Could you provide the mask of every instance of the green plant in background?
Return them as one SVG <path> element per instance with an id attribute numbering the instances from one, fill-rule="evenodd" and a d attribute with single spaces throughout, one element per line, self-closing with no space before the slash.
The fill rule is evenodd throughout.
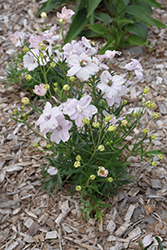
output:
<path id="1" fill-rule="evenodd" d="M 65 39 L 64 43 L 67 43 L 74 39 L 79 35 L 83 35 L 89 38 L 96 37 L 100 37 L 105 38 L 107 42 L 104 48 L 99 52 L 102 54 L 108 49 L 116 49 L 124 47 L 131 45 L 147 45 L 148 26 L 154 26 L 162 28 L 166 28 L 167 26 L 161 22 L 157 20 L 150 17 L 153 13 L 152 8 L 161 8 L 161 5 L 154 0 L 96 0 L 92 1 L 86 0 L 77 0 L 75 5 L 74 10 L 76 14 L 73 18 L 72 23 Z M 70 1 L 59 0 L 48 0 L 39 10 L 36 15 L 39 15 L 43 11 L 48 11 Z M 106 13 L 100 11 L 101 5 L 106 8 Z M 86 30 L 83 28 L 86 27 Z"/>

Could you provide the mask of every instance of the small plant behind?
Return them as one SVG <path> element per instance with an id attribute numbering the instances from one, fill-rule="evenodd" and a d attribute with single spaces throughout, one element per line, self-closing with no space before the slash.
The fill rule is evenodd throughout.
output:
<path id="1" fill-rule="evenodd" d="M 63 44 L 65 44 L 76 38 L 80 34 L 85 36 L 89 38 L 96 37 L 100 37 L 105 38 L 107 42 L 104 48 L 99 52 L 102 54 L 108 49 L 118 49 L 132 45 L 147 45 L 148 26 L 154 26 L 162 28 L 166 28 L 167 26 L 161 22 L 157 20 L 150 17 L 153 13 L 152 8 L 163 8 L 160 4 L 154 0 L 99 0 L 89 1 L 77 0 L 74 9 L 76 13 L 73 18 L 72 23 L 65 39 Z M 37 15 L 38 15 L 43 11 L 48 11 L 57 7 L 64 3 L 71 2 L 62 0 L 61 1 L 53 0 L 49 0 L 38 10 Z M 106 9 L 105 13 L 98 10 L 102 4 Z M 86 26 L 86 30 L 84 29 Z"/>
<path id="2" fill-rule="evenodd" d="M 163 158 L 162 149 L 152 150 L 148 149 L 155 137 L 154 135 L 150 136 L 147 126 L 151 119 L 156 119 L 160 116 L 155 111 L 146 123 L 142 124 L 141 120 L 147 111 L 147 109 L 154 109 L 156 104 L 151 101 L 144 102 L 144 96 L 149 92 L 149 87 L 145 88 L 142 95 L 142 101 L 137 113 L 133 111 L 129 114 L 124 114 L 123 107 L 127 105 L 127 101 L 122 99 L 122 97 L 133 83 L 130 80 L 134 74 L 139 80 L 143 80 L 143 69 L 140 63 L 136 59 L 132 59 L 129 63 L 125 64 L 125 73 L 123 76 L 112 71 L 110 67 L 112 59 L 115 55 L 121 55 L 121 52 L 108 50 L 102 55 L 97 54 L 98 50 L 93 46 L 96 44 L 83 37 L 78 41 L 74 40 L 70 43 L 63 46 L 58 46 L 54 40 L 58 28 L 56 25 L 36 35 L 31 35 L 25 40 L 21 33 L 16 32 L 9 37 L 15 45 L 20 42 L 19 46 L 23 46 L 23 56 L 18 59 L 23 71 L 26 67 L 28 74 L 22 76 L 26 82 L 26 86 L 39 98 L 43 98 L 42 106 L 34 106 L 32 101 L 25 97 L 22 100 L 22 107 L 13 111 L 15 121 L 25 124 L 35 134 L 48 142 L 46 147 L 36 143 L 32 145 L 42 152 L 48 162 L 47 166 L 43 165 L 41 169 L 41 181 L 44 189 L 48 190 L 48 194 L 53 191 L 57 183 L 62 191 L 65 184 L 71 183 L 71 197 L 76 192 L 80 192 L 81 202 L 83 205 L 82 211 L 86 220 L 90 214 L 93 214 L 95 219 L 102 219 L 103 214 L 101 208 L 110 206 L 105 202 L 109 196 L 116 193 L 120 187 L 132 181 L 133 177 L 129 175 L 127 159 L 131 156 L 138 156 L 143 160 L 148 161 L 154 168 L 157 164 L 154 160 L 154 156 L 158 154 L 159 159 Z M 63 23 L 75 13 L 63 7 L 62 12 L 57 14 L 58 18 L 61 18 Z M 33 110 L 37 113 L 36 126 L 39 126 L 39 130 L 32 128 L 29 124 L 29 116 Z M 130 134 L 135 140 L 133 147 L 130 147 L 130 142 L 126 139 Z M 140 127 L 140 132 L 136 135 L 133 130 Z M 145 140 L 149 140 L 148 144 L 144 144 Z M 48 157 L 47 153 L 48 149 L 51 153 Z"/>

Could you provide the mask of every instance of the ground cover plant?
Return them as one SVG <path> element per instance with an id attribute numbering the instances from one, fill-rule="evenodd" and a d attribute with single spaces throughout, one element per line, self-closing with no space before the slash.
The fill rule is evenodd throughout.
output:
<path id="1" fill-rule="evenodd" d="M 143 69 L 140 63 L 134 58 L 123 66 L 125 70 L 123 74 L 119 74 L 113 71 L 110 65 L 113 57 L 121 55 L 121 52 L 114 50 L 107 50 L 103 55 L 99 55 L 95 43 L 84 37 L 78 41 L 74 40 L 70 43 L 58 45 L 57 36 L 60 28 L 54 25 L 36 34 L 25 34 L 21 32 L 16 32 L 9 37 L 15 45 L 23 47 L 21 54 L 16 60 L 20 60 L 18 69 L 16 66 L 15 70 L 20 72 L 23 83 L 34 94 L 41 105 L 34 105 L 34 100 L 26 97 L 22 99 L 22 107 L 13 111 L 13 119 L 28 126 L 36 135 L 47 141 L 47 146 L 43 147 L 40 143 L 34 143 L 33 146 L 42 151 L 44 156 L 48 160 L 48 165 L 41 166 L 41 181 L 44 189 L 48 190 L 48 193 L 52 192 L 58 183 L 61 190 L 67 182 L 71 184 L 71 197 L 76 192 L 80 192 L 82 206 L 82 211 L 86 220 L 90 214 L 96 219 L 102 220 L 103 213 L 100 209 L 109 206 L 106 201 L 109 196 L 115 194 L 121 186 L 133 181 L 133 176 L 129 176 L 127 159 L 131 156 L 139 156 L 142 161 L 148 161 L 152 166 L 156 167 L 156 162 L 153 157 L 158 154 L 159 160 L 163 158 L 162 149 L 154 150 L 148 150 L 155 136 L 148 136 L 149 131 L 147 127 L 148 123 L 153 119 L 157 119 L 159 115 L 157 112 L 153 112 L 148 121 L 143 124 L 142 119 L 148 109 L 154 109 L 155 103 L 151 101 L 144 102 L 144 96 L 149 92 L 149 87 L 145 87 L 142 96 L 141 104 L 137 112 L 124 113 L 123 109 L 127 102 L 122 97 L 133 84 L 133 77 L 137 77 L 139 80 L 143 80 Z M 63 7 L 62 12 L 57 14 L 58 18 L 65 22 L 73 16 L 74 12 Z M 30 127 L 29 122 L 29 116 L 33 111 L 37 112 L 36 128 Z M 130 135 L 136 140 L 131 148 L 130 142 L 125 139 Z M 138 134 L 133 131 L 137 128 L 141 128 Z M 46 14 L 42 12 L 42 18 L 46 18 Z M 147 138 L 149 140 L 148 145 L 144 143 Z M 7 78 L 12 80 L 10 74 Z M 47 151 L 51 152 L 48 157 Z M 8 67 L 7 72 L 10 71 Z M 126 157 L 124 153 L 126 150 Z"/>
<path id="2" fill-rule="evenodd" d="M 96 37 L 100 37 L 105 38 L 107 42 L 104 48 L 99 52 L 102 54 L 108 49 L 118 49 L 132 45 L 147 45 L 148 26 L 154 26 L 162 28 L 166 28 L 166 25 L 150 16 L 153 14 L 153 8 L 161 8 L 160 4 L 154 0 L 98 0 L 90 1 L 76 0 L 74 10 L 76 14 L 73 18 L 72 23 L 63 44 L 70 42 L 74 39 L 80 34 L 85 36 L 88 38 Z M 65 3 L 73 2 L 75 1 L 59 0 L 49 0 L 44 3 L 37 13 L 38 16 L 42 11 L 48 11 L 57 7 Z"/>

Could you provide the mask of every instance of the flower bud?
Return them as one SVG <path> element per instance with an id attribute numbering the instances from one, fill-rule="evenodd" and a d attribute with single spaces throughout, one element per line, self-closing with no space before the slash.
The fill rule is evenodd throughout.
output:
<path id="1" fill-rule="evenodd" d="M 50 65 L 51 68 L 53 68 L 57 65 L 56 64 L 55 62 L 51 62 Z"/>
<path id="2" fill-rule="evenodd" d="M 43 12 L 40 14 L 41 18 L 46 18 L 47 16 L 46 12 Z"/>
<path id="3" fill-rule="evenodd" d="M 146 94 L 149 92 L 150 89 L 147 85 L 144 89 L 143 93 Z"/>
<path id="4" fill-rule="evenodd" d="M 30 104 L 29 103 L 29 99 L 27 97 L 23 97 L 21 101 L 24 105 Z"/>
<path id="5" fill-rule="evenodd" d="M 99 128 L 100 124 L 99 122 L 94 122 L 93 125 L 94 128 Z"/>
<path id="6" fill-rule="evenodd" d="M 123 101 L 123 105 L 126 105 L 127 104 L 127 100 L 124 99 Z"/>
<path id="7" fill-rule="evenodd" d="M 38 147 L 39 145 L 37 143 L 33 143 L 33 147 Z"/>
<path id="8" fill-rule="evenodd" d="M 153 117 L 154 118 L 156 119 L 159 118 L 159 113 L 158 112 L 154 112 Z"/>
<path id="9" fill-rule="evenodd" d="M 97 177 L 94 175 L 90 175 L 89 179 L 92 180 L 93 180 Z"/>
<path id="10" fill-rule="evenodd" d="M 151 137 L 152 139 L 156 139 L 156 135 L 152 135 Z"/>
<path id="11" fill-rule="evenodd" d="M 143 133 L 148 133 L 149 131 L 148 127 L 147 129 L 146 127 L 143 131 Z"/>
<path id="12" fill-rule="evenodd" d="M 128 120 L 122 120 L 121 123 L 122 126 L 126 126 L 128 122 L 126 121 Z"/>
<path id="13" fill-rule="evenodd" d="M 46 50 L 46 46 L 44 44 L 41 45 L 40 50 L 42 50 L 42 51 Z M 40 54 L 41 58 L 44 58 L 44 56 L 43 55 L 42 56 Z M 43 53 L 42 53 L 43 54 Z"/>
<path id="14" fill-rule="evenodd" d="M 111 177 L 110 177 L 107 179 L 110 183 L 113 182 L 113 178 Z"/>
<path id="15" fill-rule="evenodd" d="M 77 155 L 75 159 L 77 160 L 75 161 L 80 161 L 81 160 L 81 156 L 79 155 Z"/>
<path id="16" fill-rule="evenodd" d="M 48 90 L 50 89 L 50 85 L 49 84 L 45 84 L 44 87 L 47 91 Z"/>
<path id="17" fill-rule="evenodd" d="M 79 185 L 77 185 L 75 189 L 77 190 L 75 191 L 81 191 L 81 186 Z"/>
<path id="18" fill-rule="evenodd" d="M 82 122 L 85 124 L 89 124 L 90 123 L 89 120 L 90 119 L 84 118 L 83 117 Z"/>
<path id="19" fill-rule="evenodd" d="M 66 91 L 70 90 L 70 86 L 67 84 L 66 83 L 63 87 L 64 90 Z"/>
<path id="20" fill-rule="evenodd" d="M 98 148 L 98 150 L 102 152 L 103 150 L 104 152 L 105 148 L 103 145 L 99 145 Z"/>
<path id="21" fill-rule="evenodd" d="M 76 161 L 74 164 L 75 169 L 76 168 L 80 167 L 81 163 L 80 165 L 80 161 Z"/>
<path id="22" fill-rule="evenodd" d="M 23 52 L 27 53 L 29 50 L 29 48 L 28 47 L 24 47 L 23 50 Z"/>
<path id="23" fill-rule="evenodd" d="M 27 74 L 25 77 L 26 80 L 31 80 L 32 78 L 30 74 Z"/>
<path id="24" fill-rule="evenodd" d="M 18 115 L 18 110 L 16 109 L 13 110 L 13 115 Z"/>
<path id="25" fill-rule="evenodd" d="M 111 115 L 107 115 L 105 118 L 105 121 L 108 122 L 111 120 L 112 116 Z"/>
<path id="26" fill-rule="evenodd" d="M 69 76 L 69 80 L 72 82 L 76 81 L 75 80 L 75 76 L 71 76 L 70 78 Z"/>
<path id="27" fill-rule="evenodd" d="M 157 162 L 155 161 L 154 161 L 150 164 L 155 167 L 157 166 Z"/>
<path id="28" fill-rule="evenodd" d="M 161 154 L 159 154 L 158 157 L 161 161 L 163 159 L 163 155 Z"/>
<path id="29" fill-rule="evenodd" d="M 114 132 L 116 130 L 116 126 L 115 125 L 111 125 L 107 130 L 107 131 L 112 132 Z"/>

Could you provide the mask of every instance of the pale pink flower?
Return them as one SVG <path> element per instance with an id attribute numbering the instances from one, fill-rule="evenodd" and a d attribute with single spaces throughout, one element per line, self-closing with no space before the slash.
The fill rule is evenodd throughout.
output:
<path id="1" fill-rule="evenodd" d="M 112 59 L 116 54 L 120 55 L 123 53 L 118 51 L 112 50 L 114 51 L 108 50 L 106 50 L 105 54 L 101 55 L 97 55 L 97 57 L 101 60 L 105 58 L 106 59 Z"/>
<path id="2" fill-rule="evenodd" d="M 47 170 L 48 173 L 52 176 L 52 175 L 56 175 L 58 173 L 58 169 L 56 167 L 50 166 L 49 167 Z"/>
<path id="3" fill-rule="evenodd" d="M 10 35 L 9 37 L 12 42 L 16 47 L 21 46 L 22 46 L 24 41 L 25 35 L 25 33 L 23 32 L 16 31 L 15 33 Z"/>
<path id="4" fill-rule="evenodd" d="M 66 9 L 66 7 L 65 5 L 62 9 L 61 13 L 58 12 L 57 15 L 58 18 L 63 20 L 66 21 L 70 19 L 75 13 L 75 12 L 70 9 Z"/>
<path id="5" fill-rule="evenodd" d="M 100 166 L 98 171 L 97 174 L 98 176 L 103 177 L 107 177 L 109 173 L 109 171 L 102 166 Z"/>
<path id="6" fill-rule="evenodd" d="M 101 80 L 99 84 L 96 86 L 102 91 L 103 95 L 104 93 L 103 98 L 105 98 L 109 106 L 111 106 L 114 104 L 117 106 L 119 106 L 121 100 L 121 96 L 126 93 L 126 91 L 127 87 L 123 84 L 125 84 L 125 81 L 123 77 L 118 75 L 116 75 L 112 76 L 108 71 L 103 71 L 100 78 Z"/>
<path id="7" fill-rule="evenodd" d="M 134 70 L 136 75 L 139 80 L 142 80 L 143 78 L 143 72 L 142 74 L 143 69 L 141 65 L 138 61 L 139 60 L 133 59 L 131 59 L 131 62 L 125 65 L 125 68 L 131 71 Z"/>
<path id="8" fill-rule="evenodd" d="M 28 69 L 28 71 L 31 71 L 38 67 L 38 63 L 37 59 L 34 55 L 38 56 L 39 56 L 39 50 L 37 49 L 32 49 L 32 52 L 35 54 L 33 55 L 31 52 L 27 52 L 26 55 L 23 56 L 23 61 L 24 67 Z"/>
<path id="9" fill-rule="evenodd" d="M 44 96 L 45 95 L 47 91 L 44 87 L 45 85 L 41 83 L 40 85 L 35 85 L 35 89 L 33 89 L 33 92 L 39 96 Z"/>
<path id="10" fill-rule="evenodd" d="M 48 102 L 47 102 L 44 109 L 42 114 L 40 116 L 36 123 L 36 125 L 38 125 L 40 126 L 40 130 L 45 136 L 46 134 L 46 133 L 50 131 L 50 132 L 54 130 L 58 125 L 58 122 L 56 117 L 61 114 L 62 114 L 62 113 L 58 107 L 56 107 L 52 108 L 51 104 Z"/>
<path id="11" fill-rule="evenodd" d="M 150 245 L 153 241 L 152 235 L 146 235 L 142 240 L 143 247 L 146 247 Z"/>
<path id="12" fill-rule="evenodd" d="M 58 124 L 56 128 L 52 131 L 51 140 L 52 141 L 57 143 L 57 144 L 62 140 L 64 142 L 68 141 L 70 137 L 69 131 L 68 131 L 72 126 L 72 122 L 71 122 L 67 120 L 65 120 L 65 118 L 63 114 L 61 114 L 57 116 L 56 117 Z"/>
<path id="13" fill-rule="evenodd" d="M 90 75 L 94 75 L 98 72 L 99 68 L 96 64 L 94 64 L 91 58 L 87 55 L 83 53 L 79 56 L 75 54 L 73 55 L 71 55 L 68 59 L 68 65 L 70 68 L 67 73 L 67 76 L 72 76 L 76 75 L 80 80 L 84 81 L 89 79 Z"/>
<path id="14" fill-rule="evenodd" d="M 84 125 L 83 121 L 82 123 L 83 118 L 85 118 L 89 119 L 98 111 L 96 107 L 94 105 L 90 105 L 90 103 L 92 99 L 89 95 L 86 95 L 79 100 L 75 99 L 68 99 L 66 103 L 64 105 L 63 109 L 63 113 L 68 115 L 72 120 L 75 120 L 76 125 L 79 127 L 83 127 Z"/>

